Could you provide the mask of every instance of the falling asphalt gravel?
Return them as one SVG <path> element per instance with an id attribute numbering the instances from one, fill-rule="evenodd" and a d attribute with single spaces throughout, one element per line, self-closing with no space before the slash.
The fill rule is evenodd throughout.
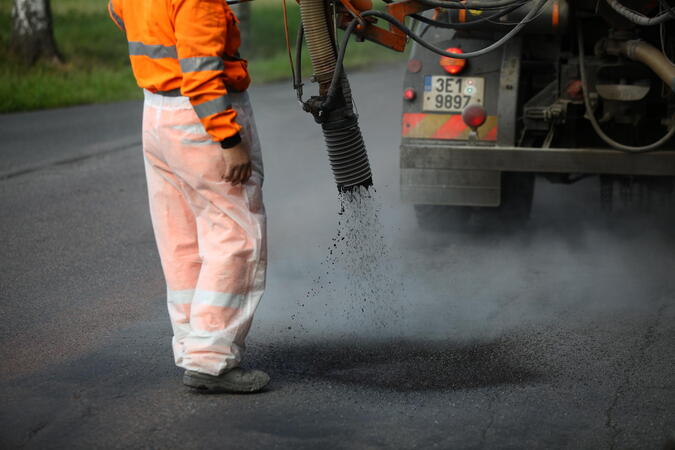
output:
<path id="1" fill-rule="evenodd" d="M 378 192 L 363 217 L 372 236 L 337 235 L 345 227 L 319 128 L 299 110 L 286 84 L 253 87 L 252 94 L 264 150 L 270 251 L 268 287 L 250 336 L 246 364 L 269 372 L 273 381 L 260 395 L 198 395 L 184 389 L 170 355 L 170 329 L 163 297 L 164 284 L 151 232 L 138 138 L 140 103 L 130 102 L 1 117 L 3 178 L 0 182 L 0 204 L 4 213 L 0 225 L 0 340 L 0 448 L 178 448 L 527 448 L 660 449 L 675 431 L 675 267 L 673 215 L 620 211 L 609 217 L 600 212 L 598 185 L 592 178 L 568 187 L 538 182 L 532 222 L 521 230 L 502 232 L 495 226 L 450 233 L 428 233 L 417 228 L 412 207 L 398 201 L 398 145 L 402 66 L 386 66 L 350 76 Z M 52 119 L 59 124 L 50 128 L 49 143 L 28 125 Z M 372 256 L 366 270 L 354 257 L 358 254 Z M 373 289 L 364 302 L 359 293 Z"/>

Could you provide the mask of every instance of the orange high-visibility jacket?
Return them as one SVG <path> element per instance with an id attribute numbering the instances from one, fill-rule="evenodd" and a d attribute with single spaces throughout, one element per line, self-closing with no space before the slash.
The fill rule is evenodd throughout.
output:
<path id="1" fill-rule="evenodd" d="M 126 33 L 132 69 L 139 86 L 152 92 L 167 95 L 183 95 L 188 97 L 203 125 L 214 141 L 238 141 L 240 126 L 235 122 L 236 114 L 228 99 L 228 91 L 245 91 L 250 83 L 246 61 L 238 57 L 240 37 L 237 25 L 238 21 L 225 0 L 110 0 L 108 6 L 110 16 L 120 29 Z"/>

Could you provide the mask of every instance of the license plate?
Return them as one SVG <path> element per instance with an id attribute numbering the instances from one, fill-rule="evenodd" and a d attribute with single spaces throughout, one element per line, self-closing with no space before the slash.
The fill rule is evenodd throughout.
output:
<path id="1" fill-rule="evenodd" d="M 456 112 L 460 112 L 470 104 L 483 104 L 484 94 L 484 79 L 479 77 L 460 77 L 434 76 L 426 75 L 425 80 L 423 106 L 423 111 Z"/>

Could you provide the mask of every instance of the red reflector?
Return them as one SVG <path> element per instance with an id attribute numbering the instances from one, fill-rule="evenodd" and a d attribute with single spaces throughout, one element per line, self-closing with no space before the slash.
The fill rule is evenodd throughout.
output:
<path id="1" fill-rule="evenodd" d="M 476 104 L 472 104 L 467 106 L 462 113 L 462 119 L 467 125 L 473 129 L 476 129 L 485 123 L 486 119 L 486 112 L 484 108 L 480 105 Z"/>
<path id="2" fill-rule="evenodd" d="M 457 74 L 465 68 L 466 64 L 466 60 L 462 59 L 453 58 L 442 56 L 439 61 L 441 66 L 447 73 L 452 74 Z M 462 50 L 458 48 L 448 48 L 444 51 L 457 54 L 463 54 Z"/>
<path id="3" fill-rule="evenodd" d="M 404 90 L 404 99 L 411 101 L 415 99 L 416 98 L 416 94 L 415 90 L 411 88 L 408 88 Z"/>
<path id="4" fill-rule="evenodd" d="M 407 66 L 407 70 L 412 73 L 417 73 L 421 71 L 422 67 L 422 62 L 416 59 L 412 59 L 408 61 Z"/>

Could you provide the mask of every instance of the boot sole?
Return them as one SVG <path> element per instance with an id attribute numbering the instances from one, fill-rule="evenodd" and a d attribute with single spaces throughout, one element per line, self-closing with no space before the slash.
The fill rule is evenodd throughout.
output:
<path id="1" fill-rule="evenodd" d="M 191 375 L 186 373 L 183 377 L 183 384 L 191 388 L 204 393 L 252 393 L 261 391 L 269 382 L 269 379 L 247 385 L 244 385 L 226 382 L 221 380 L 216 382 Z"/>

